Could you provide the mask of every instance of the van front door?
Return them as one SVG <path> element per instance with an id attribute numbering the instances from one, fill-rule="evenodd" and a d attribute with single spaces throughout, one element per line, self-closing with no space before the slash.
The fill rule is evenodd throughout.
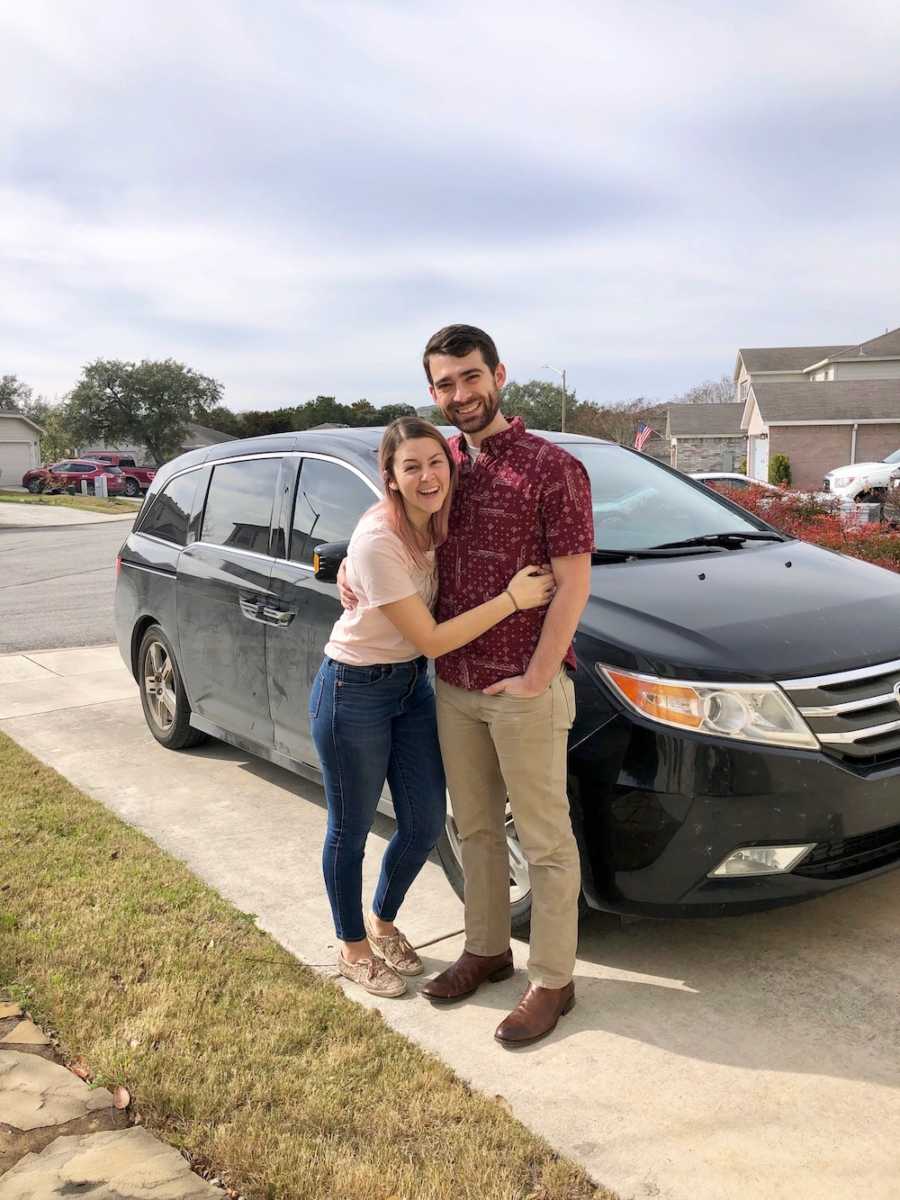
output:
<path id="1" fill-rule="evenodd" d="M 300 459 L 293 502 L 286 506 L 283 536 L 287 542 L 287 555 L 274 563 L 270 587 L 276 602 L 284 611 L 296 610 L 296 618 L 288 625 L 268 627 L 266 637 L 270 703 L 274 729 L 275 750 L 297 761 L 317 765 L 318 761 L 309 729 L 308 700 L 312 683 L 322 661 L 323 648 L 341 611 L 336 584 L 320 583 L 313 574 L 313 552 L 320 543 L 348 541 L 360 516 L 380 498 L 376 485 L 355 468 L 329 456 L 309 454 Z"/>

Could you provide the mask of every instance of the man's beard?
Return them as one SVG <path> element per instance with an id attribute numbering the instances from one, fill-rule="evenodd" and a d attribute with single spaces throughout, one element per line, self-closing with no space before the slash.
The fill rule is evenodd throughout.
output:
<path id="1" fill-rule="evenodd" d="M 464 434 L 475 434 L 479 433 L 489 426 L 495 418 L 499 409 L 501 401 L 499 389 L 493 388 L 482 403 L 482 407 L 467 418 L 461 418 L 457 411 L 453 415 L 453 422 Z"/>

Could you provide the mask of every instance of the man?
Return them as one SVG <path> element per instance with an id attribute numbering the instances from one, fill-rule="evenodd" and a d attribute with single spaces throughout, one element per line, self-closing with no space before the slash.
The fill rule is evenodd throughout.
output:
<path id="1" fill-rule="evenodd" d="M 459 470 L 447 541 L 438 549 L 439 622 L 491 598 L 521 566 L 550 561 L 558 586 L 549 608 L 517 613 L 468 645 L 436 660 L 439 737 L 460 844 L 465 882 L 465 950 L 459 959 L 422 989 L 433 1001 L 451 1001 L 473 993 L 483 982 L 511 975 L 509 870 L 504 811 L 508 796 L 520 843 L 529 865 L 533 896 L 528 988 L 519 1004 L 498 1027 L 494 1036 L 505 1045 L 528 1044 L 548 1034 L 574 1003 L 574 973 L 581 866 L 570 820 L 566 787 L 567 735 L 574 718 L 574 689 L 564 667 L 576 665 L 571 642 L 589 592 L 593 520 L 589 480 L 583 466 L 561 448 L 526 431 L 521 419 L 507 420 L 500 410 L 500 391 L 507 377 L 491 337 L 476 327 L 453 324 L 433 335 L 424 351 L 424 366 L 433 400 L 461 433 L 450 441 Z"/>
<path id="2" fill-rule="evenodd" d="M 576 666 L 571 641 L 588 596 L 593 520 L 589 480 L 583 466 L 563 449 L 527 432 L 520 418 L 508 421 L 500 411 L 500 391 L 507 378 L 492 338 L 476 327 L 453 324 L 431 337 L 423 355 L 431 397 L 461 433 L 450 441 L 459 472 L 446 542 L 438 550 L 438 621 L 444 621 L 496 595 L 520 567 L 550 561 L 558 586 L 549 608 L 516 613 L 469 645 L 437 659 L 437 712 L 440 743 L 461 850 L 465 885 L 466 944 L 462 957 L 421 989 L 434 1002 L 457 1000 L 474 992 L 482 983 L 509 977 L 513 971 L 510 937 L 509 867 L 504 814 L 508 797 L 520 843 L 529 865 L 532 888 L 531 951 L 528 964 L 529 986 L 517 1007 L 499 1025 L 494 1036 L 505 1045 L 524 1045 L 547 1035 L 574 1003 L 574 969 L 581 867 L 570 820 L 566 787 L 567 736 L 575 716 L 574 689 L 564 667 Z M 342 600 L 351 607 L 356 598 L 342 585 Z"/>

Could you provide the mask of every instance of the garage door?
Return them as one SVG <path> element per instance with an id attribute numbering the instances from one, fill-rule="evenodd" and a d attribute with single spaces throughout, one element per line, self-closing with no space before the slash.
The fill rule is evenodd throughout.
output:
<path id="1" fill-rule="evenodd" d="M 31 443 L 18 443 L 0 442 L 0 486 L 20 485 L 23 475 L 33 464 Z"/>

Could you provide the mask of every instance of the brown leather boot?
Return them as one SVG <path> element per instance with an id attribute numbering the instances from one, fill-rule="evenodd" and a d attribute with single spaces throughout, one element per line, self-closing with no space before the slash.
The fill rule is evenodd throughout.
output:
<path id="1" fill-rule="evenodd" d="M 564 988 L 547 988 L 530 984 L 518 1005 L 495 1030 L 495 1038 L 504 1045 L 515 1046 L 530 1044 L 546 1036 L 556 1027 L 559 1017 L 569 1012 L 575 1004 L 574 982 L 569 982 Z"/>
<path id="2" fill-rule="evenodd" d="M 427 982 L 421 990 L 432 1001 L 450 1001 L 457 1000 L 474 993 L 481 984 L 487 980 L 495 982 L 508 978 L 514 973 L 513 959 L 511 949 L 507 949 L 502 955 L 482 956 L 465 951 L 455 963 L 433 979 Z"/>

